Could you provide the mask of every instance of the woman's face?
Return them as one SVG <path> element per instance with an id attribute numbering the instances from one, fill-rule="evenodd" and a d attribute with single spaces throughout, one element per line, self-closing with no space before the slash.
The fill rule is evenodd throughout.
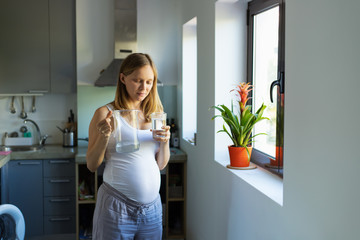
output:
<path id="1" fill-rule="evenodd" d="M 146 65 L 134 71 L 130 74 L 126 76 L 122 73 L 120 75 L 120 79 L 122 83 L 126 86 L 126 89 L 130 97 L 130 101 L 135 102 L 141 102 L 147 97 L 150 92 L 150 91 L 153 86 L 154 77 L 154 73 L 150 65 Z"/>

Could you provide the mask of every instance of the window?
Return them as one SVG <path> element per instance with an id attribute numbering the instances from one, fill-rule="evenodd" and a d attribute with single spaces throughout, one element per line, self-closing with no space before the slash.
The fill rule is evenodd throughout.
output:
<path id="1" fill-rule="evenodd" d="M 182 46 L 183 44 L 182 61 L 182 84 L 183 90 L 182 105 L 183 115 L 182 124 L 183 128 L 182 137 L 187 141 L 196 146 L 197 117 L 196 115 L 197 113 L 197 25 L 196 18 L 192 19 L 183 25 L 183 39 Z"/>
<path id="2" fill-rule="evenodd" d="M 254 128 L 253 134 L 264 133 L 268 135 L 261 135 L 257 136 L 253 145 L 255 149 L 252 160 L 258 164 L 263 165 L 276 172 L 282 175 L 283 153 L 284 109 L 284 4 L 283 0 L 255 0 L 248 3 L 248 67 L 247 72 L 248 80 L 253 85 L 252 100 L 253 111 L 256 111 L 263 102 L 267 107 L 264 115 L 270 118 L 270 121 L 263 121 L 258 123 Z"/>

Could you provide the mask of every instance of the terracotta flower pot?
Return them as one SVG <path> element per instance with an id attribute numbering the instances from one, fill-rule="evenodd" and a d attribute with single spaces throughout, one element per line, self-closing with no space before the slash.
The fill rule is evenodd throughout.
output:
<path id="1" fill-rule="evenodd" d="M 248 153 L 245 147 L 240 147 L 228 146 L 230 159 L 230 166 L 235 167 L 249 167 L 250 161 L 249 156 L 248 158 Z M 247 147 L 249 152 L 250 157 L 251 159 L 252 147 Z"/>

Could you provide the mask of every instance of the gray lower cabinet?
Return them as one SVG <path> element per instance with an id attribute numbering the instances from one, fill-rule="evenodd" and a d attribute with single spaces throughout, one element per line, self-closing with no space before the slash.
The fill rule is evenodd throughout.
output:
<path id="1" fill-rule="evenodd" d="M 43 180 L 44 204 L 44 234 L 57 234 L 74 233 L 76 232 L 75 217 L 76 210 L 75 206 L 75 164 L 74 159 L 59 159 L 61 160 L 52 159 L 50 160 L 44 160 L 44 176 Z"/>
<path id="2" fill-rule="evenodd" d="M 27 237 L 42 235 L 43 233 L 43 176 L 42 178 L 43 170 L 43 160 L 12 160 L 2 168 L 2 203 L 9 203 L 18 207 L 23 214 L 26 228 L 25 233 Z"/>
<path id="3" fill-rule="evenodd" d="M 39 236 L 76 233 L 75 176 L 75 164 L 74 159 L 48 159 L 46 160 L 12 160 L 1 169 L 2 186 L 1 193 L 2 203 L 8 203 L 13 204 L 21 210 L 24 216 L 26 229 L 25 233 L 26 239 L 36 236 Z"/>

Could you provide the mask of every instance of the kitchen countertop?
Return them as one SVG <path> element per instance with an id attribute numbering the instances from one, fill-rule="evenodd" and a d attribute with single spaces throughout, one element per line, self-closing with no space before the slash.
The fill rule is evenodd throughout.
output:
<path id="1" fill-rule="evenodd" d="M 187 156 L 186 153 L 181 150 L 177 148 L 171 148 L 170 151 L 171 152 L 170 159 L 169 161 L 172 162 L 181 161 L 185 161 L 187 160 Z M 75 162 L 78 163 L 86 163 L 86 155 L 87 147 L 79 147 L 75 158 Z"/>
<path id="2" fill-rule="evenodd" d="M 46 145 L 43 149 L 36 151 L 24 151 L 12 152 L 6 155 L 0 155 L 0 168 L 9 161 L 14 160 L 38 159 L 58 159 L 71 158 L 75 158 L 76 163 L 86 163 L 86 155 L 87 147 L 82 147 L 66 148 L 61 145 Z M 186 153 L 179 149 L 175 148 L 171 148 L 170 151 L 171 151 L 170 162 L 179 162 L 186 161 L 187 157 Z"/>
<path id="3" fill-rule="evenodd" d="M 6 154 L 8 155 L 0 155 L 0 168 L 5 165 L 9 160 L 10 162 L 10 154 Z"/>
<path id="4" fill-rule="evenodd" d="M 71 158 L 75 158 L 77 152 L 77 148 L 75 147 L 70 148 L 66 148 L 61 145 L 45 145 L 41 150 L 35 151 L 17 151 L 11 152 L 10 156 L 11 160 L 16 160 L 37 159 L 58 159 Z"/>
<path id="5" fill-rule="evenodd" d="M 75 158 L 76 152 L 77 152 L 77 148 L 65 148 L 61 146 L 63 145 L 45 145 L 41 150 L 35 151 L 14 151 L 9 154 L 5 155 L 0 155 L 0 168 L 5 165 L 8 161 L 12 160 L 43 159 L 58 159 L 71 158 Z M 1 152 L 4 153 L 6 152 Z"/>

